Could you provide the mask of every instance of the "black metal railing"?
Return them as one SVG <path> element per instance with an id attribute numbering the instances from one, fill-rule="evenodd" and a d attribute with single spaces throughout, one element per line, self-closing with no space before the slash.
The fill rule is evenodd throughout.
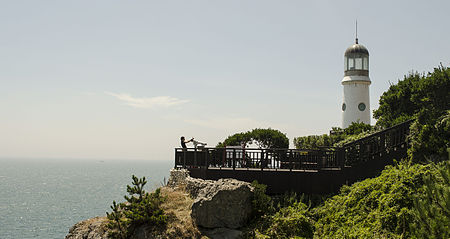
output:
<path id="1" fill-rule="evenodd" d="M 408 142 L 407 137 L 409 133 L 409 128 L 412 121 L 410 120 L 395 126 L 373 134 L 344 145 L 340 148 L 326 147 L 314 150 L 290 149 L 255 149 L 235 147 L 219 148 L 175 148 L 175 168 L 207 168 L 230 169 L 234 170 L 239 169 L 282 170 L 280 169 L 297 170 L 315 170 L 340 169 L 345 166 L 352 166 L 370 160 L 400 158 L 406 157 Z"/>
<path id="2" fill-rule="evenodd" d="M 399 159 L 407 156 L 408 139 L 406 138 L 409 134 L 409 128 L 412 122 L 412 120 L 407 121 L 387 129 L 380 131 L 344 145 L 343 146 L 345 165 L 349 166 L 370 160 L 393 158 Z"/>
<path id="3" fill-rule="evenodd" d="M 276 170 L 280 169 L 299 170 L 315 170 L 329 168 L 339 168 L 343 166 L 343 162 L 340 156 L 343 152 L 336 148 L 325 148 L 317 150 L 281 149 L 260 149 L 238 148 L 189 148 L 185 149 L 181 148 L 175 148 L 175 167 L 181 167 L 185 168 L 194 167 L 214 168 L 243 169 L 269 169 Z"/>

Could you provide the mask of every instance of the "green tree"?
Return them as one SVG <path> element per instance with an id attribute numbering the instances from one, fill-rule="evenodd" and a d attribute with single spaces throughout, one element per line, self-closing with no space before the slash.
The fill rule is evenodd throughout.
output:
<path id="1" fill-rule="evenodd" d="M 294 138 L 294 146 L 298 149 L 316 149 L 321 147 L 325 147 L 342 146 L 341 142 L 350 142 L 366 135 L 375 131 L 374 127 L 368 124 L 365 124 L 361 122 L 353 122 L 350 126 L 345 129 L 342 129 L 337 127 L 333 127 L 329 134 L 317 135 L 313 135 L 298 137 Z"/>
<path id="2" fill-rule="evenodd" d="M 411 129 L 411 133 L 410 138 L 412 147 L 409 150 L 409 155 L 417 161 L 425 161 L 425 155 L 430 155 L 434 158 L 444 159 L 448 157 L 447 150 L 450 146 L 449 140 L 450 136 L 448 111 L 450 110 L 450 96 L 449 92 L 450 86 L 450 68 L 441 65 L 432 72 L 425 74 L 412 73 L 404 77 L 404 79 L 393 85 L 380 97 L 378 109 L 374 111 L 374 118 L 377 119 L 377 125 L 383 127 L 390 127 L 409 119 L 414 119 Z"/>
<path id="3" fill-rule="evenodd" d="M 107 212 L 107 217 L 109 220 L 108 228 L 112 229 L 108 235 L 113 238 L 117 238 L 121 239 L 128 238 L 133 234 L 135 229 L 140 226 L 145 224 L 151 226 L 158 226 L 165 225 L 167 221 L 167 217 L 164 213 L 160 206 L 164 199 L 161 195 L 160 187 L 152 193 L 144 192 L 144 187 L 147 182 L 144 176 L 141 180 L 134 175 L 132 175 L 133 182 L 132 183 L 133 186 L 127 185 L 127 191 L 130 196 L 124 196 L 127 202 L 118 204 L 114 200 L 111 209 L 114 210 L 110 213 Z"/>
<path id="4" fill-rule="evenodd" d="M 252 141 L 252 139 L 251 132 L 249 131 L 247 132 L 237 133 L 226 138 L 223 142 L 219 143 L 216 147 L 235 146 L 245 146 L 249 145 Z"/>
<path id="5" fill-rule="evenodd" d="M 274 148 L 288 148 L 289 146 L 289 140 L 284 133 L 280 132 L 281 131 L 268 128 L 270 129 L 260 129 L 259 128 L 251 130 L 251 135 L 252 139 L 259 148 L 263 148 L 267 149 Z"/>
<path id="6" fill-rule="evenodd" d="M 269 128 L 267 129 L 261 129 L 257 128 L 250 131 L 237 133 L 226 138 L 223 142 L 218 144 L 217 147 L 232 146 L 243 146 L 245 147 L 253 143 L 254 143 L 260 148 L 266 149 L 275 148 L 289 148 L 289 140 L 284 133 L 281 132 L 281 131 Z"/>

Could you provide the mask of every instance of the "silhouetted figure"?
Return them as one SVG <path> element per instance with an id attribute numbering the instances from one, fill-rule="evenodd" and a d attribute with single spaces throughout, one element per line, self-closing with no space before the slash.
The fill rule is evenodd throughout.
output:
<path id="1" fill-rule="evenodd" d="M 187 148 L 186 143 L 192 142 L 193 140 L 193 138 L 187 141 L 186 141 L 184 136 L 181 136 L 180 141 L 181 139 L 181 144 L 182 148 L 185 148 L 183 149 Z"/>

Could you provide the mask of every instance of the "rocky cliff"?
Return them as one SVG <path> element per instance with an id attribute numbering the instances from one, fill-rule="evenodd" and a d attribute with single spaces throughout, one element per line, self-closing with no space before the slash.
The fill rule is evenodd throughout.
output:
<path id="1" fill-rule="evenodd" d="M 253 189 L 249 183 L 244 182 L 233 179 L 221 179 L 216 181 L 191 178 L 186 170 L 171 170 L 168 185 L 160 190 L 167 199 L 161 206 L 168 216 L 168 222 L 166 227 L 159 230 L 152 229 L 152 227 L 145 225 L 137 229 L 132 237 L 136 239 L 159 238 L 211 238 L 215 239 L 228 238 L 239 238 L 241 234 L 240 228 L 245 225 L 251 214 L 251 201 Z M 77 223 L 70 229 L 66 239 L 102 239 L 107 238 L 108 232 L 106 225 L 108 221 L 105 217 L 97 217 Z"/>

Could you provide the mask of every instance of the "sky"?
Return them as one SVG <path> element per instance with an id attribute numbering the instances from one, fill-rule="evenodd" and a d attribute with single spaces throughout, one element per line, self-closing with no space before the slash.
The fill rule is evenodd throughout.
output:
<path id="1" fill-rule="evenodd" d="M 234 0 L 220 1 L 210 0 L 124 1 L 112 0 L 48 1 L 0 0 L 0 158 L 71 159 L 103 159 L 173 160 L 175 147 L 179 147 L 180 136 L 191 137 L 214 146 L 231 134 L 258 128 L 277 129 L 286 134 L 292 143 L 293 137 L 327 133 L 332 127 L 341 125 L 343 61 L 345 49 L 355 42 L 355 21 L 357 18 L 359 43 L 367 47 L 370 53 L 370 110 L 377 109 L 379 96 L 410 71 L 429 72 L 439 65 L 450 66 L 449 1 L 354 1 Z"/>

